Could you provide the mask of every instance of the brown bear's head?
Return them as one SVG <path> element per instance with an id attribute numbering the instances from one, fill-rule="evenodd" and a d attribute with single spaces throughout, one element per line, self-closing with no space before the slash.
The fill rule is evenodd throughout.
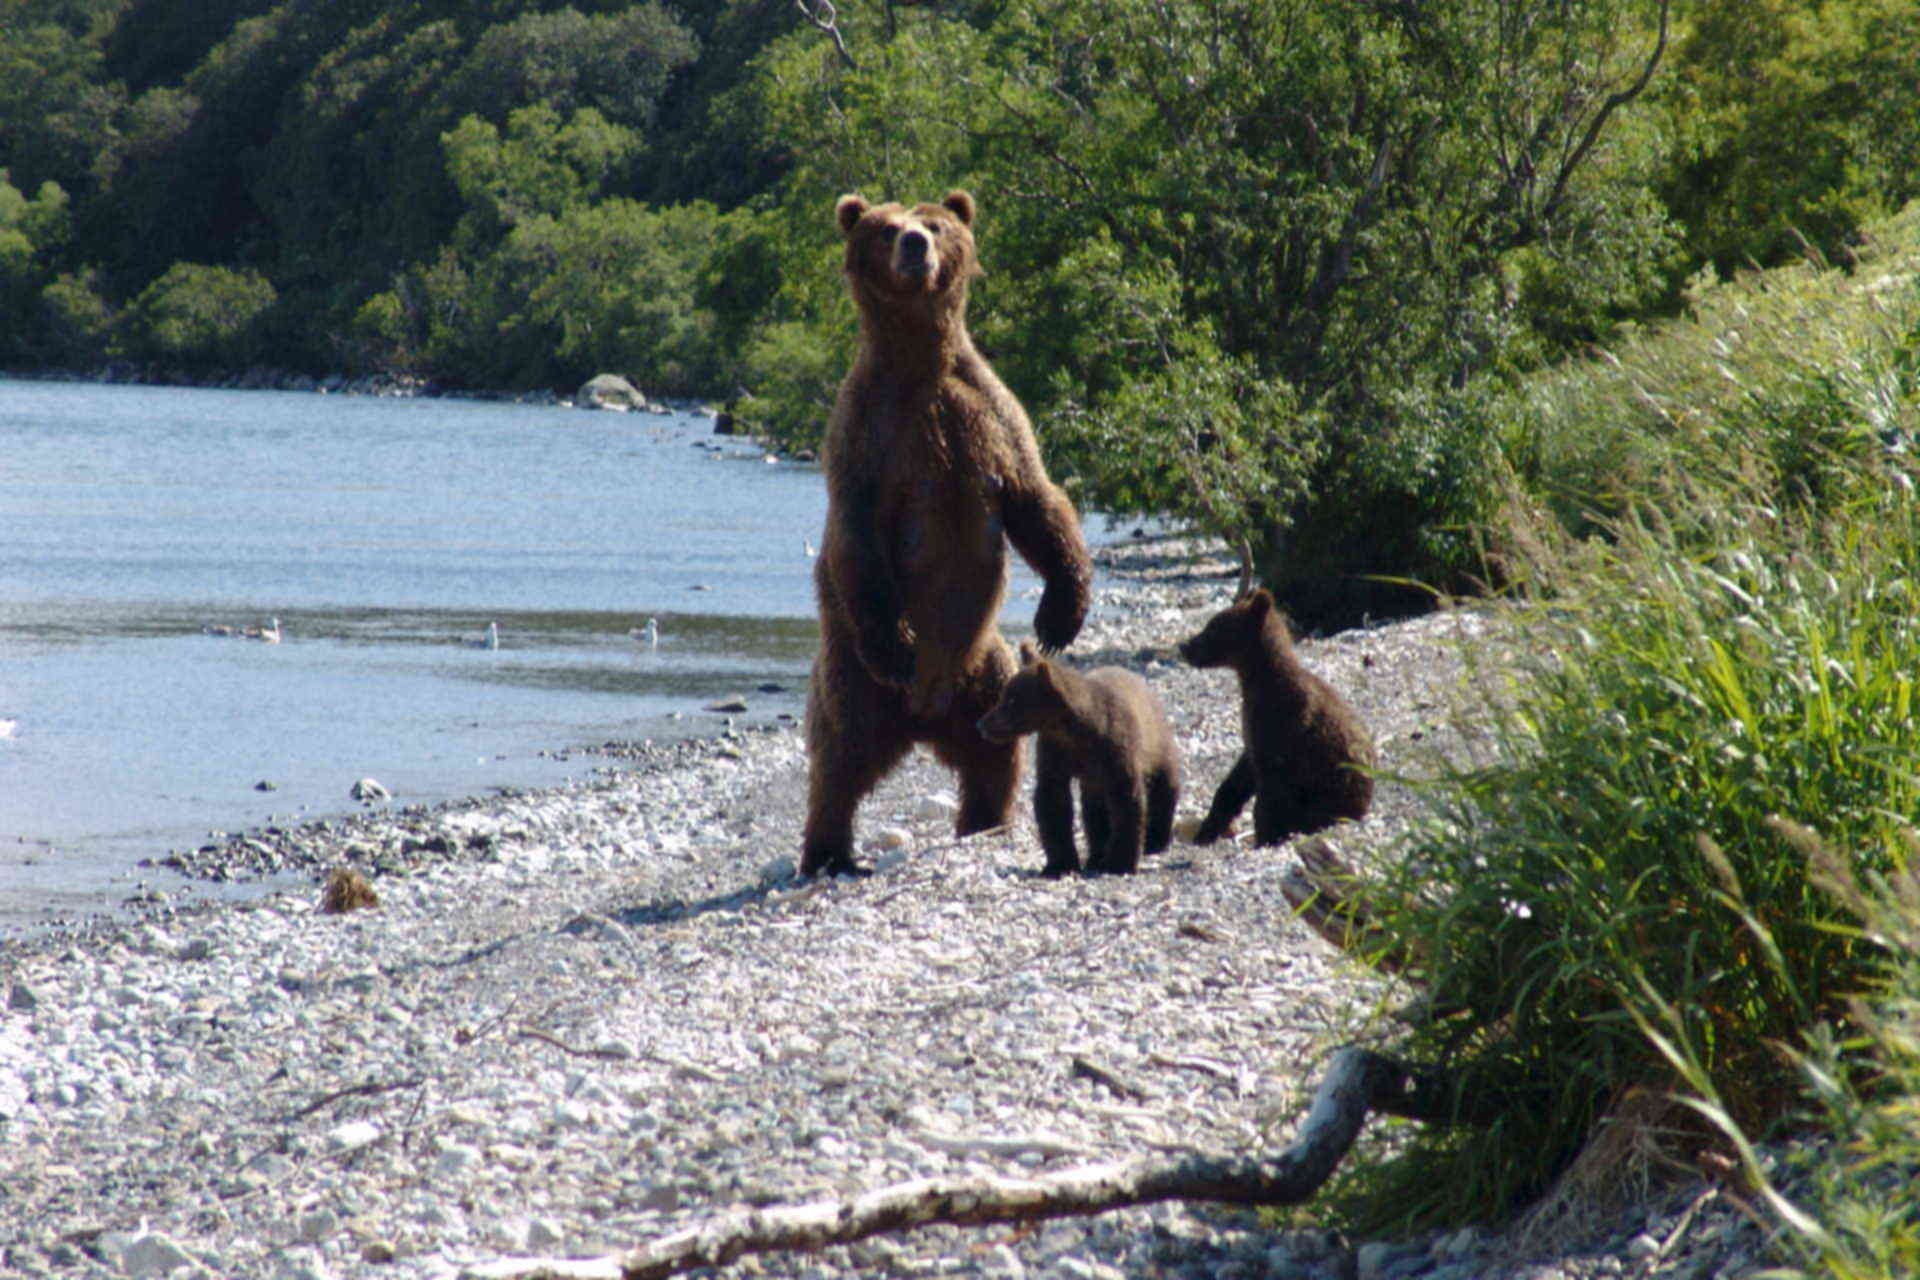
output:
<path id="1" fill-rule="evenodd" d="M 1004 686 L 999 702 L 978 723 L 979 732 L 990 741 L 1007 742 L 1026 734 L 1044 730 L 1057 724 L 1068 711 L 1066 698 L 1055 669 L 1039 652 L 1031 641 L 1024 641 L 1020 651 L 1022 666 Z"/>
<path id="2" fill-rule="evenodd" d="M 858 194 L 843 195 L 836 204 L 836 219 L 846 240 L 845 271 L 857 301 L 865 308 L 871 306 L 894 310 L 922 300 L 964 306 L 967 282 L 979 272 L 971 228 L 976 207 L 968 192 L 955 190 L 939 204 L 925 203 L 909 208 L 895 202 L 872 206 Z"/>
<path id="3" fill-rule="evenodd" d="M 1244 596 L 1215 615 L 1200 632 L 1179 644 L 1180 653 L 1191 666 L 1202 668 L 1235 665 L 1240 659 L 1263 652 L 1269 637 L 1284 648 L 1289 644 L 1290 638 L 1285 620 L 1276 609 L 1271 595 L 1262 587 Z"/>

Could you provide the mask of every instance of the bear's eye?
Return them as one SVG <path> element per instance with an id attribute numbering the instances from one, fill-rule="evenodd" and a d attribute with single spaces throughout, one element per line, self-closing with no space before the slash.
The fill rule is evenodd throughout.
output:
<path id="1" fill-rule="evenodd" d="M 883 243 L 890 245 L 896 240 L 898 233 L 898 228 L 894 226 L 890 225 L 883 228 L 880 234 L 880 237 Z"/>

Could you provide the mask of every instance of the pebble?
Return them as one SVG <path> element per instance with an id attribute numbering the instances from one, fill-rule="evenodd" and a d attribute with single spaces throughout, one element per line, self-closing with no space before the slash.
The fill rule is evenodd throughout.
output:
<path id="1" fill-rule="evenodd" d="M 597 1256 L 693 1225 L 737 1205 L 808 1201 L 917 1178 L 1046 1172 L 1163 1143 L 1228 1152 L 1285 1141 L 1272 1112 L 1323 1069 L 1330 1039 L 1390 994 L 1298 925 L 1277 889 L 1285 850 L 1180 847 L 1132 876 L 1045 883 L 1025 791 L 1010 827 L 956 841 L 953 774 L 918 752 L 862 806 L 859 831 L 876 870 L 868 879 L 814 883 L 796 878 L 807 757 L 797 728 L 745 726 L 725 743 L 607 744 L 604 770 L 578 783 L 427 808 L 386 806 L 291 827 L 216 837 L 166 864 L 210 880 L 307 884 L 0 946 L 8 1012 L 0 1039 L 0 1274 L 250 1275 L 295 1280 L 446 1280 L 510 1254 Z M 814 1255 L 762 1255 L 729 1273 L 760 1276 L 1245 1277 L 1585 1280 L 1620 1258 L 1606 1248 L 1521 1260 L 1492 1229 L 1351 1246 L 1295 1209 L 1292 1232 L 1206 1207 L 1165 1204 L 999 1231 L 933 1227 Z M 1232 564 L 1145 541 L 1106 554 L 1074 661 L 1143 669 L 1163 694 L 1184 754 L 1187 818 L 1199 814 L 1241 745 L 1232 680 L 1153 658 L 1228 601 Z M 1302 655 L 1367 714 L 1391 767 L 1413 728 L 1436 740 L 1458 651 L 1481 625 L 1471 614 L 1424 618 L 1302 645 Z M 375 882 L 382 909 L 329 916 L 317 911 L 320 877 L 344 864 Z M 1706 1243 L 1711 1205 L 1675 1248 L 1692 1265 L 1760 1255 L 1764 1242 L 1737 1229 Z M 1386 782 L 1369 823 L 1390 832 L 1419 812 L 1406 790 Z M 1136 1086 L 1143 1102 L 1073 1073 L 1077 1056 Z"/>

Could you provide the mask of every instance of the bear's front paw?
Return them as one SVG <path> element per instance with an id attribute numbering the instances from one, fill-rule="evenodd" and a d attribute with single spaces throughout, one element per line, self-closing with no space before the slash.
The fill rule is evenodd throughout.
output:
<path id="1" fill-rule="evenodd" d="M 1192 834 L 1191 843 L 1201 847 L 1214 843 L 1224 836 L 1230 834 L 1234 828 L 1232 818 L 1221 822 L 1203 821 Z"/>
<path id="2" fill-rule="evenodd" d="M 1065 592 L 1049 586 L 1044 590 L 1033 620 L 1034 630 L 1042 648 L 1049 652 L 1058 652 L 1068 647 L 1078 635 L 1084 618 L 1085 611 L 1083 599 L 1076 593 Z"/>

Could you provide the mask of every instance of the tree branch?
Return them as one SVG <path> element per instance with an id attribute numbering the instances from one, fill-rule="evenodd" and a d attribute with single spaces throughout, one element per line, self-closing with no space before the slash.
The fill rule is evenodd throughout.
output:
<path id="1" fill-rule="evenodd" d="M 1349 1046 L 1337 1054 L 1292 1145 L 1272 1157 L 1197 1155 L 1168 1160 L 1139 1159 L 1092 1164 L 1029 1178 L 937 1178 L 896 1184 L 846 1199 L 739 1212 L 706 1221 L 616 1255 L 590 1259 L 509 1259 L 474 1267 L 463 1273 L 472 1280 L 650 1280 L 700 1268 L 724 1266 L 749 1253 L 813 1250 L 934 1223 L 978 1225 L 1092 1215 L 1120 1208 L 1177 1200 L 1273 1206 L 1303 1203 L 1323 1186 L 1355 1141 L 1372 1111 L 1444 1123 L 1458 1118 L 1453 1096 L 1444 1081 L 1411 1069 L 1372 1050 Z"/>
<path id="2" fill-rule="evenodd" d="M 858 71 L 859 67 L 847 48 L 843 35 L 837 24 L 837 11 L 831 0 L 795 0 L 795 6 L 806 20 L 812 25 L 831 36 L 836 50 L 843 63 L 848 69 Z"/>
<path id="3" fill-rule="evenodd" d="M 1646 89 L 1664 54 L 1669 38 L 1670 0 L 1661 0 L 1656 44 L 1636 80 L 1628 87 L 1610 94 L 1591 120 L 1583 137 L 1567 160 L 1561 167 L 1552 191 L 1541 210 L 1541 220 L 1551 220 L 1563 198 L 1567 184 L 1574 171 L 1578 169 L 1593 146 L 1606 122 L 1614 111 L 1638 97 Z"/>

